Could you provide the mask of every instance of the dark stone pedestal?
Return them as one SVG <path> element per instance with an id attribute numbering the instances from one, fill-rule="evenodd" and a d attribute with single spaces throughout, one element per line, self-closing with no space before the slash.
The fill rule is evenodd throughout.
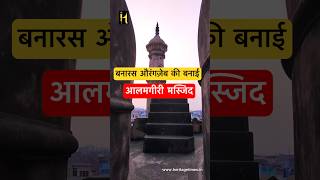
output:
<path id="1" fill-rule="evenodd" d="M 231 117 L 229 118 L 211 118 L 212 123 L 211 130 L 211 141 L 210 145 L 211 151 L 211 178 L 217 180 L 259 180 L 259 174 L 258 163 L 254 162 L 254 156 L 253 137 L 252 133 L 248 129 L 248 117 Z"/>
<path id="2" fill-rule="evenodd" d="M 110 180 L 110 177 L 89 177 L 84 179 L 82 180 Z"/>
<path id="3" fill-rule="evenodd" d="M 144 145 L 144 149 L 143 149 L 145 153 L 189 153 L 194 151 L 194 137 L 192 136 L 178 136 L 158 135 L 146 135 L 145 138 Z"/>
<path id="4" fill-rule="evenodd" d="M 194 151 L 194 145 L 193 128 L 191 122 L 191 115 L 189 111 L 189 105 L 186 99 L 151 99 L 149 116 L 146 124 L 145 129 L 146 134 L 144 138 L 144 144 L 143 151 L 146 153 L 189 153 Z"/>

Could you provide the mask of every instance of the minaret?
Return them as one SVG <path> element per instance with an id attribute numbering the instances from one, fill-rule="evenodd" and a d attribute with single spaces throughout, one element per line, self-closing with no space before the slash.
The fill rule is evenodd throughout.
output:
<path id="1" fill-rule="evenodd" d="M 177 99 L 171 98 L 167 99 L 149 98 L 147 100 L 147 109 L 148 117 L 145 124 L 145 128 L 146 135 L 144 136 L 143 153 L 190 153 L 194 152 L 194 144 L 193 127 L 191 123 L 191 114 L 189 109 L 189 105 L 187 99 Z M 149 53 L 149 67 L 164 67 L 165 52 L 167 51 L 167 46 L 165 42 L 160 38 L 159 33 L 159 27 L 157 22 L 155 37 L 148 43 L 146 47 Z M 166 80 L 153 80 L 151 81 L 146 81 L 149 83 L 166 83 Z"/>
<path id="2" fill-rule="evenodd" d="M 164 64 L 165 54 L 167 50 L 167 44 L 160 38 L 159 33 L 159 27 L 158 23 L 157 23 L 155 31 L 155 35 L 154 38 L 150 40 L 148 44 L 147 43 L 146 48 L 149 53 L 148 58 L 149 56 L 149 67 L 164 67 Z M 146 81 L 149 83 L 164 83 L 167 81 L 163 80 L 155 80 L 151 81 Z M 147 113 L 149 113 L 151 99 L 147 99 Z"/>
<path id="3" fill-rule="evenodd" d="M 159 33 L 159 27 L 158 22 L 156 26 L 155 36 L 154 38 L 150 40 L 148 44 L 146 46 L 147 50 L 149 53 L 149 67 L 164 67 L 165 52 L 167 51 L 167 44 L 160 38 Z"/>

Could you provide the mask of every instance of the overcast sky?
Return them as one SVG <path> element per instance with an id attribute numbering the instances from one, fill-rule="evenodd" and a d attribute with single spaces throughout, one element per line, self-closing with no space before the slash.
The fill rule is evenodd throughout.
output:
<path id="1" fill-rule="evenodd" d="M 110 148 L 110 117 L 72 117 L 71 122 L 71 128 L 73 135 L 77 138 L 80 147 L 87 146 L 91 146 L 102 147 L 108 149 Z M 82 7 L 81 18 L 84 19 L 103 19 L 110 18 L 110 0 L 84 0 L 82 3 Z M 77 65 L 76 69 L 83 70 L 105 70 L 110 68 L 110 61 L 105 59 L 97 60 L 91 60 L 85 59 L 81 60 L 77 59 Z"/>
<path id="2" fill-rule="evenodd" d="M 146 49 L 147 44 L 155 35 L 155 31 L 156 23 L 159 22 L 160 32 L 160 37 L 165 41 L 168 46 L 168 50 L 164 62 L 164 67 L 199 67 L 199 62 L 197 44 L 199 15 L 200 11 L 201 0 L 160 0 L 156 1 L 152 0 L 126 0 L 132 19 L 135 33 L 136 43 L 136 67 L 149 67 L 149 62 L 148 53 Z M 196 83 L 196 98 L 188 100 L 190 104 L 190 110 L 201 110 L 202 105 L 201 102 L 201 90 L 197 81 L 188 81 L 184 83 Z M 146 99 L 134 99 L 133 104 L 137 107 L 145 108 L 146 104 Z M 145 83 L 145 81 L 135 81 L 135 83 Z M 168 83 L 175 83 L 172 81 L 168 81 Z M 174 81 L 178 83 L 183 81 Z"/>

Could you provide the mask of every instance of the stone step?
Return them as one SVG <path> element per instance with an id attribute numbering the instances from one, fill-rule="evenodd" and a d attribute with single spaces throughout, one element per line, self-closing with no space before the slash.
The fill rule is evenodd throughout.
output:
<path id="1" fill-rule="evenodd" d="M 182 103 L 186 104 L 188 103 L 187 99 L 151 99 L 151 103 L 157 103 L 166 104 L 170 103 L 168 104 L 172 103 L 174 104 L 177 103 Z"/>
<path id="2" fill-rule="evenodd" d="M 151 135 L 146 135 L 144 138 L 143 152 L 146 153 L 190 153 L 194 151 L 194 137 L 192 136 L 171 136 Z"/>
<path id="3" fill-rule="evenodd" d="M 150 112 L 189 112 L 189 104 L 185 103 L 166 103 L 162 104 L 158 103 L 151 103 L 150 106 Z"/>
<path id="4" fill-rule="evenodd" d="M 213 160 L 223 160 L 244 161 L 250 161 L 254 159 L 254 155 L 253 136 L 251 132 L 246 132 L 226 131 L 215 131 L 211 133 L 212 143 L 210 143 L 211 149 L 211 155 L 209 156 L 213 157 Z"/>
<path id="5" fill-rule="evenodd" d="M 149 120 L 149 122 L 154 123 L 190 123 L 191 121 L 191 113 L 189 112 L 150 112 L 148 116 Z"/>
<path id="6" fill-rule="evenodd" d="M 151 119 L 148 119 L 148 122 L 151 123 L 184 123 L 188 124 L 192 122 L 191 121 L 190 118 L 188 121 L 188 119 L 168 118 L 155 118 Z"/>
<path id="7" fill-rule="evenodd" d="M 211 131 L 249 131 L 248 124 L 248 117 L 215 117 L 210 119 L 212 123 L 211 124 Z"/>
<path id="8" fill-rule="evenodd" d="M 193 136 L 193 128 L 192 124 L 180 123 L 146 123 L 145 132 L 149 135 L 172 135 L 189 136 Z"/>
<path id="9" fill-rule="evenodd" d="M 108 176 L 97 176 L 95 177 L 88 177 L 82 180 L 110 180 L 110 177 Z"/>
<path id="10" fill-rule="evenodd" d="M 259 167 L 257 162 L 251 161 L 215 161 L 215 160 L 210 162 L 210 174 L 211 179 L 220 180 L 259 180 Z"/>

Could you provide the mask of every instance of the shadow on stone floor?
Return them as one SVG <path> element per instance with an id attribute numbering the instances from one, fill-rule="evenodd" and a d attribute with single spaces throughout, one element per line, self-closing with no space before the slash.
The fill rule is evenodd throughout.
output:
<path id="1" fill-rule="evenodd" d="M 188 154 L 147 154 L 143 153 L 143 141 L 132 141 L 130 144 L 130 168 L 128 180 L 202 180 L 203 178 L 202 172 L 203 166 L 203 138 L 202 134 L 194 135 L 195 141 L 195 152 Z M 163 169 L 171 169 L 171 172 L 163 171 Z M 192 169 L 196 169 L 201 171 L 192 171 Z M 185 168 L 186 172 L 181 171 Z M 172 171 L 175 169 L 177 171 Z"/>

